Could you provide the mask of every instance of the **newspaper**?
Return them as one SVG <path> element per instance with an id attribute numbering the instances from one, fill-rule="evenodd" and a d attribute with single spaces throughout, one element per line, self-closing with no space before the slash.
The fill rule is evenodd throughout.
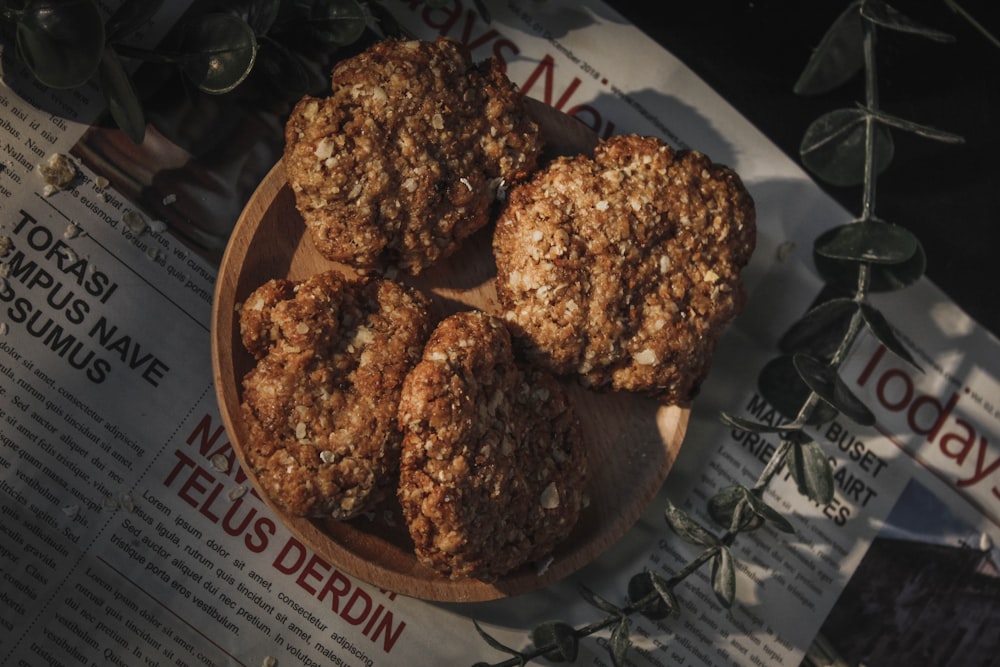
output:
<path id="1" fill-rule="evenodd" d="M 753 482 L 776 443 L 767 437 L 728 430 L 716 417 L 722 410 L 767 421 L 778 417 L 755 390 L 756 373 L 775 353 L 775 342 L 822 288 L 808 258 L 817 232 L 851 218 L 760 133 L 671 55 L 598 0 L 487 2 L 492 20 L 487 24 L 467 0 L 433 10 L 416 1 L 385 4 L 405 29 L 422 39 L 444 34 L 468 44 L 477 60 L 496 54 L 524 92 L 578 117 L 602 135 L 637 131 L 702 151 L 739 171 L 757 202 L 760 242 L 747 276 L 751 296 L 745 312 L 726 334 L 694 410 L 681 456 L 662 491 L 631 531 L 592 564 L 557 585 L 504 601 L 433 605 L 353 579 L 303 546 L 269 511 L 240 470 L 219 416 L 210 369 L 209 326 L 220 218 L 203 239 L 163 222 L 175 202 L 166 188 L 142 206 L 103 178 L 90 126 L 102 111 L 97 90 L 31 91 L 28 102 L 9 53 L 4 56 L 5 84 L 0 89 L 0 236 L 7 239 L 0 293 L 0 663 L 7 665 L 468 665 L 507 659 L 476 635 L 473 620 L 509 647 L 526 647 L 534 624 L 555 618 L 581 625 L 601 616 L 577 594 L 581 582 L 611 602 L 624 603 L 630 575 L 647 568 L 670 575 L 695 554 L 667 528 L 662 512 L 667 499 L 704 518 L 704 501 L 725 485 Z M 791 536 L 766 528 L 737 540 L 737 598 L 731 610 L 722 609 L 701 572 L 678 587 L 682 614 L 662 621 L 632 618 L 630 665 L 944 664 L 985 664 L 996 652 L 1000 504 L 1000 376 L 998 342 L 956 308 L 933 284 L 925 281 L 877 302 L 909 345 L 923 371 L 897 360 L 872 340 L 864 339 L 842 371 L 846 382 L 876 411 L 877 427 L 864 429 L 839 419 L 815 431 L 835 465 L 836 498 L 817 508 L 781 478 L 766 495 L 797 529 Z M 48 194 L 34 167 L 54 153 L 74 155 L 81 173 L 69 189 Z M 608 633 L 583 641 L 576 665 L 609 665 Z M 241 202 L 225 201 L 230 217 Z"/>

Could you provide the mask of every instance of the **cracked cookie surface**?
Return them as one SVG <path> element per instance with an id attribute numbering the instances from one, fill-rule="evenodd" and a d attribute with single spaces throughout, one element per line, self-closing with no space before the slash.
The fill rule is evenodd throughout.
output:
<path id="1" fill-rule="evenodd" d="M 495 58 L 475 66 L 457 42 L 441 37 L 435 41 L 380 41 L 361 54 L 338 63 L 332 73 L 332 94 L 326 98 L 304 97 L 294 108 L 286 125 L 284 167 L 299 208 L 319 252 L 329 259 L 366 269 L 387 261 L 414 275 L 458 250 L 463 240 L 486 224 L 500 183 L 513 183 L 534 169 L 543 143 L 537 125 L 529 118 L 522 98 Z"/>
<path id="2" fill-rule="evenodd" d="M 250 294 L 240 309 L 241 334 L 245 346 L 257 360 L 256 366 L 244 377 L 242 410 L 249 437 L 244 449 L 249 463 L 266 495 L 289 515 L 349 519 L 371 509 L 388 494 L 394 493 L 401 441 L 395 418 L 403 379 L 418 360 L 431 327 L 426 297 L 385 279 L 348 278 L 336 271 L 323 272 L 298 283 L 283 279 L 269 281 Z"/>
<path id="3" fill-rule="evenodd" d="M 585 502 L 584 486 L 587 473 L 587 459 L 577 418 L 562 386 L 546 371 L 522 366 L 515 360 L 507 328 L 500 319 L 477 311 L 459 313 L 443 320 L 432 333 L 421 361 L 407 377 L 400 402 L 399 422 L 404 434 L 398 495 L 420 562 L 452 578 L 474 577 L 490 581 L 526 564 L 544 560 L 570 533 Z"/>
<path id="4" fill-rule="evenodd" d="M 668 403 L 683 403 L 693 398 L 708 372 L 711 356 L 724 326 L 741 310 L 745 297 L 741 275 L 755 245 L 755 211 L 751 197 L 733 171 L 694 151 L 676 151 L 655 137 L 614 136 L 598 145 L 593 158 L 583 156 L 556 159 L 511 192 L 494 234 L 494 252 L 498 269 L 497 290 L 502 312 L 517 340 L 525 346 L 530 360 L 558 374 L 578 377 L 586 386 L 645 393 Z"/>

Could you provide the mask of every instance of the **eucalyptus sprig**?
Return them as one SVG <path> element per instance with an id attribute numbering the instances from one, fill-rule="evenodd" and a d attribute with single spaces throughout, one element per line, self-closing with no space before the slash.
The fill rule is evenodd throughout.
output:
<path id="1" fill-rule="evenodd" d="M 227 0 L 199 4 L 176 32 L 182 40 L 150 50 L 135 43 L 135 37 L 160 10 L 164 0 L 126 0 L 106 20 L 95 0 L 0 0 L 0 44 L 14 47 L 16 56 L 39 83 L 51 89 L 72 89 L 97 81 L 114 121 L 136 144 L 143 140 L 146 122 L 143 106 L 126 65 L 128 61 L 170 63 L 179 68 L 200 92 L 216 95 L 234 91 L 257 68 L 270 75 L 277 86 L 303 79 L 304 64 L 297 53 L 304 45 L 334 50 L 355 42 L 362 36 L 370 16 L 367 5 L 356 0 Z"/>
<path id="2" fill-rule="evenodd" d="M 478 662 L 476 667 L 514 667 L 542 656 L 555 662 L 575 660 L 580 639 L 611 628 L 608 652 L 614 666 L 626 665 L 631 617 L 637 613 L 657 621 L 680 612 L 674 589 L 689 576 L 709 564 L 711 586 L 722 607 L 729 608 L 735 600 L 736 568 L 731 547 L 739 535 L 769 525 L 783 532 L 793 532 L 792 523 L 764 501 L 764 492 L 783 469 L 787 471 L 804 497 L 824 506 L 834 498 L 832 461 L 808 431 L 841 415 L 864 427 L 875 424 L 875 416 L 839 376 L 839 369 L 865 330 L 903 360 L 919 368 L 882 313 L 869 301 L 871 293 L 901 289 L 919 280 L 927 263 L 923 249 L 916 237 L 903 227 L 881 220 L 875 214 L 877 176 L 890 164 L 893 154 L 892 131 L 904 131 L 937 141 L 960 143 L 961 137 L 891 115 L 879 107 L 876 38 L 879 30 L 890 30 L 940 42 L 952 41 L 948 34 L 922 26 L 880 0 L 856 0 L 833 22 L 793 88 L 798 95 L 818 94 L 833 90 L 863 71 L 866 100 L 852 108 L 835 110 L 820 117 L 806 131 L 799 150 L 803 165 L 818 178 L 834 185 L 861 185 L 861 212 L 858 218 L 823 233 L 814 242 L 813 257 L 821 278 L 841 296 L 820 302 L 789 328 L 778 344 L 781 355 L 765 365 L 756 381 L 761 394 L 787 421 L 778 425 L 757 422 L 723 412 L 720 421 L 739 431 L 780 435 L 780 442 L 752 487 L 737 485 L 723 489 L 708 501 L 707 513 L 716 526 L 712 530 L 668 500 L 664 514 L 667 525 L 681 539 L 702 551 L 669 578 L 649 569 L 631 577 L 626 604 L 620 608 L 582 587 L 583 597 L 606 615 L 599 621 L 577 628 L 557 620 L 544 623 L 532 632 L 532 646 L 520 651 L 502 645 L 476 624 L 477 631 L 494 647 L 513 656 L 493 666 Z"/>
<path id="3" fill-rule="evenodd" d="M 74 89 L 95 81 L 106 101 L 111 118 L 133 142 L 142 143 L 146 128 L 146 112 L 128 66 L 136 61 L 175 65 L 200 93 L 220 95 L 235 91 L 256 71 L 277 98 L 295 100 L 308 93 L 310 53 L 335 54 L 339 49 L 357 43 L 369 27 L 382 36 L 398 34 L 393 17 L 375 0 L 203 0 L 195 4 L 171 34 L 178 37 L 151 49 L 140 45 L 138 36 L 164 5 L 164 0 L 126 0 L 106 19 L 96 0 L 0 0 L 0 46 L 12 47 L 16 57 L 39 84 L 52 90 Z M 490 14 L 483 0 L 473 0 L 477 11 L 488 22 Z M 429 8 L 445 6 L 441 0 L 424 0 Z"/>

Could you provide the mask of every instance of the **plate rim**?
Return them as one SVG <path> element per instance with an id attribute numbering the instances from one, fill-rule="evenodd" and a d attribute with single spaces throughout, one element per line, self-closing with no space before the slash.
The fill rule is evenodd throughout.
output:
<path id="1" fill-rule="evenodd" d="M 262 229 L 265 213 L 283 196 L 292 197 L 280 160 L 259 184 L 238 219 L 221 259 L 212 303 L 211 336 L 212 377 L 218 406 L 230 443 L 245 474 L 276 518 L 298 539 L 331 565 L 371 585 L 423 600 L 442 602 L 483 602 L 517 595 L 548 586 L 572 574 L 595 559 L 628 532 L 654 497 L 673 466 L 687 430 L 690 410 L 687 406 L 659 405 L 656 420 L 669 420 L 674 426 L 670 441 L 662 437 L 666 453 L 662 469 L 656 472 L 657 483 L 647 485 L 628 508 L 629 514 L 619 517 L 617 529 L 610 532 L 598 532 L 568 553 L 559 553 L 547 568 L 540 572 L 526 566 L 494 582 L 469 579 L 452 580 L 421 565 L 413 555 L 413 567 L 408 571 L 389 571 L 369 562 L 322 528 L 318 520 L 289 516 L 273 503 L 262 489 L 242 450 L 243 431 L 239 403 L 233 403 L 234 397 L 239 397 L 242 378 L 237 378 L 233 346 L 238 343 L 237 289 L 246 262 Z M 580 392 L 597 393 L 577 387 Z"/>

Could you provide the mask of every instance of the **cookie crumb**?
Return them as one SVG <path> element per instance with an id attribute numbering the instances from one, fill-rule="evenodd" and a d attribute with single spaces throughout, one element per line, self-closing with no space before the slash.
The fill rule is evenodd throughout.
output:
<path id="1" fill-rule="evenodd" d="M 68 188 L 78 174 L 76 165 L 68 156 L 58 153 L 50 154 L 45 163 L 39 163 L 36 168 L 43 180 L 44 185 L 43 194 L 48 196 L 58 191 Z"/>

